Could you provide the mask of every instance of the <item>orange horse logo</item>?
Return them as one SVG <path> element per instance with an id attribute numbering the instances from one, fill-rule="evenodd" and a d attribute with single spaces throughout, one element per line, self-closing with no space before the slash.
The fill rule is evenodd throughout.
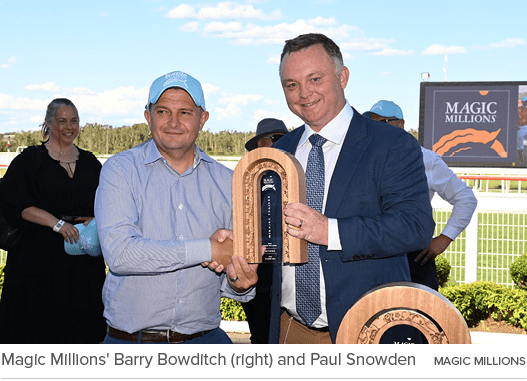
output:
<path id="1" fill-rule="evenodd" d="M 456 130 L 449 134 L 443 136 L 437 143 L 433 145 L 433 151 L 442 156 L 449 152 L 448 156 L 453 156 L 462 151 L 472 149 L 473 147 L 465 147 L 452 151 L 458 145 L 466 143 L 472 143 L 487 144 L 493 141 L 493 142 L 490 148 L 494 150 L 500 157 L 506 158 L 507 154 L 501 142 L 496 139 L 501 129 L 493 132 L 469 128 L 462 130 Z"/>

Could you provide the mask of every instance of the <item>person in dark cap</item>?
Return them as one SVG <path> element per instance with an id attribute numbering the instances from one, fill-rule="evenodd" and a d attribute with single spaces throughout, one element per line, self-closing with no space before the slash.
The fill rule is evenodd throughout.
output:
<path id="1" fill-rule="evenodd" d="M 271 118 L 265 118 L 260 121 L 257 126 L 256 135 L 245 144 L 245 148 L 249 151 L 253 150 L 260 147 L 271 147 L 277 140 L 288 132 L 288 131 L 283 121 L 277 119 Z"/>
<path id="2" fill-rule="evenodd" d="M 280 177 L 273 171 L 266 171 L 261 180 L 262 217 L 262 244 L 266 249 L 257 271 L 258 279 L 255 298 L 246 303 L 241 304 L 247 316 L 247 320 L 251 334 L 251 344 L 267 344 L 269 340 L 271 298 L 272 264 L 276 261 L 281 261 L 282 242 L 281 191 L 281 184 Z M 248 151 L 263 147 L 270 147 L 289 131 L 282 120 L 271 118 L 265 118 L 258 123 L 255 137 L 248 141 L 245 146 Z"/>

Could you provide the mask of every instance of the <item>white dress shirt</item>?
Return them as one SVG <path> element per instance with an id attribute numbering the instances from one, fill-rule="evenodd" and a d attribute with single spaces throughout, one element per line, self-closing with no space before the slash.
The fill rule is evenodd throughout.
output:
<path id="1" fill-rule="evenodd" d="M 353 114 L 353 108 L 347 103 L 339 114 L 317 133 L 328 140 L 323 146 L 325 171 L 325 182 L 323 208 L 324 213 L 326 203 L 327 195 L 333 172 L 337 163 L 344 139 L 347 133 Z M 283 265 L 282 294 L 282 307 L 286 308 L 297 320 L 302 321 L 296 310 L 295 271 L 295 265 Z M 313 131 L 308 125 L 305 125 L 305 130 L 298 144 L 295 156 L 299 161 L 305 172 L 309 153 L 312 147 L 308 137 L 318 132 Z M 328 221 L 328 250 L 341 250 L 337 219 L 331 218 Z M 325 303 L 326 298 L 324 278 L 321 266 L 320 280 L 321 314 L 312 326 L 318 328 L 327 326 L 327 315 Z"/>
<path id="2" fill-rule="evenodd" d="M 422 151 L 430 197 L 430 201 L 436 192 L 442 198 L 453 206 L 452 213 L 446 225 L 441 234 L 445 235 L 453 240 L 467 227 L 476 208 L 477 204 L 477 200 L 473 192 L 446 164 L 439 155 L 432 151 L 425 148 L 421 147 Z"/>

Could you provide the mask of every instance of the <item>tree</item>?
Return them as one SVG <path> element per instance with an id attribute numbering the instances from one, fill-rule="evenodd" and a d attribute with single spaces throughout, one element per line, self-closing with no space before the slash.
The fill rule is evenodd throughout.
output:
<path id="1" fill-rule="evenodd" d="M 78 147 L 88 150 L 96 155 L 107 154 L 115 154 L 131 148 L 146 141 L 151 138 L 151 133 L 147 123 L 134 124 L 133 126 L 114 127 L 109 125 L 104 125 L 96 123 L 88 123 L 80 128 L 80 133 L 75 143 Z M 231 155 L 242 156 L 246 153 L 245 144 L 250 139 L 255 136 L 255 132 L 222 131 L 215 134 L 209 130 L 203 130 L 199 135 L 196 142 L 201 149 L 211 155 Z M 42 136 L 40 131 L 12 133 L 11 145 L 14 149 L 18 146 L 26 146 L 42 143 Z M 0 141 L 0 151 L 5 150 L 5 143 Z"/>

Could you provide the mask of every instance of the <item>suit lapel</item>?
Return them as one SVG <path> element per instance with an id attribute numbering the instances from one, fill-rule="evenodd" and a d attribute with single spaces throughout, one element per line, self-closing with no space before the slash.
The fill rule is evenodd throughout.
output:
<path id="1" fill-rule="evenodd" d="M 327 200 L 324 214 L 329 217 L 335 216 L 347 188 L 357 168 L 361 158 L 374 136 L 368 135 L 368 131 L 367 124 L 369 120 L 353 109 L 354 113 L 334 170 L 328 192 Z M 294 155 L 301 137 L 305 129 L 304 125 L 290 132 L 280 139 L 273 147 L 287 151 Z"/>
<path id="2" fill-rule="evenodd" d="M 351 180 L 366 149 L 372 140 L 372 136 L 368 135 L 367 123 L 367 119 L 360 114 L 354 109 L 354 113 L 333 173 L 328 192 L 326 205 L 324 214 L 329 217 L 335 216 L 341 203 L 343 195 L 348 187 Z"/>
<path id="3" fill-rule="evenodd" d="M 305 130 L 305 126 L 302 126 L 295 129 L 284 136 L 277 142 L 273 146 L 273 148 L 277 148 L 289 152 L 294 156 L 299 142 Z"/>

